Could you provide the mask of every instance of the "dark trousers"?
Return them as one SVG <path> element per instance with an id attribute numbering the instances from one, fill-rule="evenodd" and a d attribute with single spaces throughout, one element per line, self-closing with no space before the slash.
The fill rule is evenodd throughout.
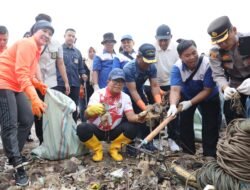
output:
<path id="1" fill-rule="evenodd" d="M 112 141 L 118 137 L 119 135 L 123 133 L 127 138 L 131 139 L 131 140 L 135 138 L 137 133 L 137 128 L 136 124 L 128 122 L 123 122 L 110 131 L 103 131 L 99 129 L 96 125 L 84 122 L 84 123 L 79 124 L 77 127 L 77 134 L 80 140 L 80 141 L 84 142 L 88 141 L 94 134 L 100 141 Z"/>
<path id="2" fill-rule="evenodd" d="M 36 135 L 39 140 L 40 144 L 42 144 L 43 140 L 43 118 L 41 117 L 34 116 L 35 128 Z M 44 97 L 40 92 L 39 90 L 36 90 L 39 97 L 42 101 L 44 101 Z"/>
<path id="3" fill-rule="evenodd" d="M 5 153 L 8 158 L 13 160 L 14 167 L 19 164 L 22 163 L 21 152 L 23 148 L 30 130 L 32 126 L 34 119 L 31 109 L 31 106 L 26 96 L 23 92 L 17 93 L 10 90 L 6 90 L 0 89 L 0 117 L 1 135 L 4 149 Z"/>
<path id="4" fill-rule="evenodd" d="M 178 120 L 176 119 L 174 120 L 172 120 L 168 125 L 167 131 L 168 133 L 168 137 L 176 141 L 180 140 L 179 139 L 180 133 L 179 125 L 178 124 Z M 146 85 L 145 84 L 144 89 L 145 93 L 147 97 L 149 104 L 154 104 L 154 99 L 151 92 L 151 87 Z M 160 86 L 161 90 L 165 91 L 169 91 L 170 89 L 170 85 L 166 85 L 168 86 Z"/>
<path id="5" fill-rule="evenodd" d="M 241 113 L 237 113 L 237 112 L 235 108 L 232 108 L 233 102 L 232 100 L 228 100 L 224 102 L 224 112 L 227 124 L 229 124 L 233 119 L 240 118 L 245 118 L 247 117 L 247 113 L 245 113 L 246 108 L 246 104 L 247 98 L 248 96 L 241 94 L 240 93 L 241 97 L 240 100 L 241 104 L 240 107 L 241 105 L 244 111 Z"/>
<path id="6" fill-rule="evenodd" d="M 202 116 L 202 137 L 203 155 L 206 156 L 211 156 L 215 157 L 216 155 L 216 147 L 219 135 L 219 127 L 221 118 L 220 109 L 220 102 L 219 95 L 218 95 L 207 101 L 204 101 L 197 105 L 195 105 L 188 109 L 180 113 L 180 120 L 179 118 L 180 126 L 180 135 L 181 145 L 183 149 L 184 152 L 191 154 L 195 154 L 196 150 L 195 149 L 195 141 L 193 121 L 194 113 L 197 106 L 199 105 L 201 114 Z"/>
<path id="7" fill-rule="evenodd" d="M 69 97 L 75 102 L 76 106 L 77 107 L 78 107 L 79 99 L 79 95 L 80 87 L 76 87 L 72 86 L 70 88 L 70 94 L 67 96 Z M 56 86 L 54 89 L 59 91 L 65 94 L 65 93 L 66 90 L 64 86 Z M 74 113 L 73 111 L 73 118 L 76 123 L 77 123 L 77 109 Z"/>
<path id="8" fill-rule="evenodd" d="M 84 118 L 84 112 L 86 108 L 89 101 L 89 99 L 93 93 L 94 91 L 92 85 L 88 84 L 90 83 L 88 82 L 87 81 L 86 86 L 87 93 L 85 91 L 85 95 L 86 97 L 86 93 L 87 95 L 87 103 L 85 97 L 82 97 L 84 98 L 79 98 L 79 112 L 82 123 L 83 122 L 87 120 Z"/>
<path id="9" fill-rule="evenodd" d="M 146 122 L 144 123 L 140 123 L 136 124 L 138 125 L 138 132 L 137 137 L 142 138 L 140 139 L 144 139 L 150 132 L 150 129 L 147 125 L 146 127 Z M 136 102 L 133 101 L 133 98 L 132 100 L 132 106 L 134 110 L 135 113 L 137 114 L 141 112 L 143 111 L 137 106 Z M 143 102 L 147 105 L 148 103 L 148 101 L 143 91 L 142 90 L 137 92 L 139 93 L 139 94 Z M 129 96 L 131 97 L 130 93 Z M 125 118 L 124 118 L 125 120 L 127 119 Z"/>

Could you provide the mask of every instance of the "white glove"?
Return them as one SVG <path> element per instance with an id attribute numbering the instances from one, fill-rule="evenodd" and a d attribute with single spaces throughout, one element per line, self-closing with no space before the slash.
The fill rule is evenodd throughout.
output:
<path id="1" fill-rule="evenodd" d="M 237 89 L 238 91 L 239 92 L 246 95 L 250 95 L 250 78 L 246 79 L 245 79 Z"/>
<path id="2" fill-rule="evenodd" d="M 189 109 L 192 105 L 191 101 L 190 100 L 188 101 L 184 101 L 180 102 L 181 107 L 182 105 L 182 110 L 180 111 L 183 111 Z"/>
<path id="3" fill-rule="evenodd" d="M 167 113 L 167 117 L 176 115 L 177 111 L 177 108 L 175 104 L 171 104 L 169 109 Z"/>
<path id="4" fill-rule="evenodd" d="M 224 89 L 224 98 L 225 100 L 229 100 L 233 98 L 233 95 L 237 92 L 235 88 L 227 87 Z"/>
<path id="5" fill-rule="evenodd" d="M 95 91 L 99 90 L 99 85 L 98 84 L 94 84 L 93 86 L 94 90 Z"/>

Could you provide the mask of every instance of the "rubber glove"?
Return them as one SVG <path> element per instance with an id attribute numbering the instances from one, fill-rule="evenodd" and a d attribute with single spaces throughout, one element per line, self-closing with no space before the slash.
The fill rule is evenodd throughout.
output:
<path id="1" fill-rule="evenodd" d="M 188 101 L 184 101 L 180 102 L 180 105 L 182 105 L 182 110 L 180 111 L 184 111 L 190 108 L 192 105 L 191 101 L 190 100 Z"/>
<path id="2" fill-rule="evenodd" d="M 223 95 L 225 100 L 229 100 L 233 98 L 233 95 L 237 92 L 235 88 L 227 87 L 224 89 L 224 94 Z"/>
<path id="3" fill-rule="evenodd" d="M 88 116 L 93 117 L 91 116 L 101 115 L 105 113 L 105 108 L 103 104 L 99 103 L 95 104 L 93 104 L 87 107 L 86 112 Z"/>
<path id="4" fill-rule="evenodd" d="M 171 104 L 169 109 L 167 113 L 167 117 L 171 116 L 175 116 L 177 112 L 177 108 L 175 104 Z"/>
<path id="5" fill-rule="evenodd" d="M 32 109 L 32 113 L 37 116 L 40 117 L 41 117 L 43 113 L 44 113 L 47 106 L 43 101 L 41 101 L 36 92 L 35 88 L 33 86 L 29 86 L 27 87 L 26 87 L 24 91 L 25 93 L 28 97 L 31 102 Z"/>
<path id="6" fill-rule="evenodd" d="M 39 90 L 42 95 L 44 96 L 46 93 L 48 86 L 45 84 L 39 81 L 35 78 L 32 78 L 31 81 L 34 87 Z"/>
<path id="7" fill-rule="evenodd" d="M 238 91 L 239 92 L 246 95 L 250 95 L 250 78 L 246 79 L 245 79 L 237 89 Z"/>

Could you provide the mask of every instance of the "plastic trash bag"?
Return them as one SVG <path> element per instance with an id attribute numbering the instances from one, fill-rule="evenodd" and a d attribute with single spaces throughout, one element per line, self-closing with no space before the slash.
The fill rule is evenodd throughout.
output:
<path id="1" fill-rule="evenodd" d="M 45 113 L 43 115 L 43 143 L 38 147 L 32 150 L 32 153 L 40 158 L 52 160 L 60 160 L 69 158 L 73 156 L 78 156 L 83 154 L 86 152 L 86 148 L 84 146 L 80 141 L 76 133 L 76 128 L 77 126 L 75 122 L 72 117 L 72 113 L 76 110 L 76 106 L 73 100 L 67 96 L 60 92 L 52 89 L 48 89 L 45 98 L 45 102 L 48 106 Z"/>

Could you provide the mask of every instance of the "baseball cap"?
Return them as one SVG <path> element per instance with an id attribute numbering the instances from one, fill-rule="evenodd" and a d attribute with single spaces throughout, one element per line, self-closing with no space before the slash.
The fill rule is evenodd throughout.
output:
<path id="1" fill-rule="evenodd" d="M 43 29 L 50 29 L 52 31 L 52 35 L 54 33 L 54 29 L 51 24 L 50 22 L 43 20 L 39 20 L 41 21 L 36 22 L 32 27 L 31 31 L 32 35 L 38 31 L 38 30 Z"/>
<path id="2" fill-rule="evenodd" d="M 167 40 L 171 39 L 172 36 L 170 27 L 164 24 L 163 24 L 159 26 L 156 31 L 156 36 L 154 37 L 158 40 Z"/>
<path id="3" fill-rule="evenodd" d="M 142 44 L 139 48 L 138 53 L 143 57 L 143 61 L 150 64 L 152 63 L 156 63 L 157 61 L 155 55 L 155 51 L 156 51 L 155 47 L 151 44 L 147 43 Z"/>
<path id="4" fill-rule="evenodd" d="M 125 74 L 123 70 L 119 68 L 114 68 L 109 74 L 108 80 L 109 78 L 109 80 L 122 79 L 125 81 Z"/>
<path id="5" fill-rule="evenodd" d="M 121 41 L 126 40 L 133 40 L 132 36 L 128 34 L 127 35 L 123 35 L 121 38 Z"/>
<path id="6" fill-rule="evenodd" d="M 218 18 L 211 22 L 207 30 L 208 33 L 211 37 L 212 44 L 214 44 L 219 43 L 224 41 L 228 38 L 228 34 L 230 29 L 232 26 L 231 22 L 230 21 L 228 16 L 222 16 Z"/>

